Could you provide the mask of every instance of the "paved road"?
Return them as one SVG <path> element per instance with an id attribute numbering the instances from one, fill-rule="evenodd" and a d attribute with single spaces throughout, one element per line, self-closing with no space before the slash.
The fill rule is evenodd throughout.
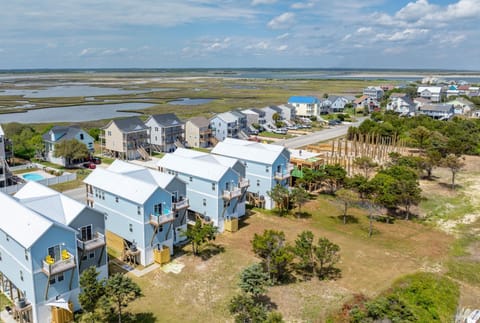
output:
<path id="1" fill-rule="evenodd" d="M 323 141 L 331 140 L 331 139 L 346 135 L 349 127 L 352 126 L 357 126 L 361 124 L 367 117 L 357 118 L 358 121 L 354 123 L 350 124 L 344 124 L 336 126 L 309 134 L 288 139 L 280 140 L 273 143 L 272 144 L 285 146 L 287 148 L 297 148 L 316 143 Z"/>

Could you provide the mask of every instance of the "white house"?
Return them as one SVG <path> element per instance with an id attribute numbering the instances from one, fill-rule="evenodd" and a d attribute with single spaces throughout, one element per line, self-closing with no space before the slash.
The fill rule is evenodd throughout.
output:
<path id="1" fill-rule="evenodd" d="M 150 128 L 150 143 L 153 150 L 160 152 L 173 152 L 178 146 L 182 146 L 184 142 L 184 123 L 173 113 L 167 113 L 165 114 L 159 114 L 150 116 L 145 123 L 146 126 Z"/>
<path id="2" fill-rule="evenodd" d="M 288 103 L 296 108 L 296 115 L 300 117 L 305 117 L 320 116 L 320 103 L 317 97 L 313 96 L 293 96 L 288 99 Z"/>
<path id="3" fill-rule="evenodd" d="M 384 91 L 381 87 L 377 86 L 369 86 L 363 90 L 363 95 L 364 95 L 376 100 L 380 100 L 383 96 L 384 95 Z"/>
<path id="4" fill-rule="evenodd" d="M 433 86 L 425 87 L 422 86 L 417 88 L 417 95 L 421 97 L 422 98 L 430 100 L 432 102 L 440 102 L 442 98 L 443 91 L 442 87 L 437 86 Z"/>

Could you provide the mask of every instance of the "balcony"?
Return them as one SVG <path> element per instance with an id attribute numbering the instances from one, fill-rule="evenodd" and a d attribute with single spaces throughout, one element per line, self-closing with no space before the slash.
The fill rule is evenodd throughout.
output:
<path id="1" fill-rule="evenodd" d="M 288 171 L 285 171 L 281 172 L 275 172 L 274 177 L 274 179 L 278 180 L 282 180 L 286 179 L 290 177 L 290 172 Z"/>
<path id="2" fill-rule="evenodd" d="M 226 200 L 230 200 L 235 198 L 241 196 L 242 192 L 240 188 L 234 187 L 236 188 L 234 188 L 230 190 L 224 190 L 222 194 L 222 198 Z"/>
<path id="3" fill-rule="evenodd" d="M 239 187 L 241 188 L 245 188 L 249 186 L 249 180 L 244 178 L 241 178 L 239 182 Z"/>
<path id="4" fill-rule="evenodd" d="M 288 163 L 287 166 L 287 172 L 291 173 L 289 172 L 293 171 L 294 167 L 294 165 L 290 163 Z"/>
<path id="5" fill-rule="evenodd" d="M 189 207 L 189 203 L 188 198 L 183 198 L 183 200 L 178 200 L 180 201 L 174 202 L 172 203 L 172 207 L 173 211 L 177 211 L 182 209 L 187 208 Z"/>
<path id="6" fill-rule="evenodd" d="M 105 236 L 99 232 L 95 232 L 92 239 L 90 240 L 84 241 L 80 239 L 77 238 L 77 248 L 83 251 L 89 251 L 105 246 Z"/>
<path id="7" fill-rule="evenodd" d="M 46 259 L 43 260 L 43 265 L 42 270 L 45 274 L 49 276 L 61 273 L 69 270 L 76 267 L 75 258 L 71 253 L 67 252 L 62 253 L 62 259 L 60 260 L 54 261 L 53 259 L 53 262 Z"/>
<path id="8" fill-rule="evenodd" d="M 151 214 L 150 216 L 149 223 L 155 226 L 159 226 L 169 222 L 173 221 L 174 219 L 173 213 L 169 212 L 171 213 L 159 215 Z"/>

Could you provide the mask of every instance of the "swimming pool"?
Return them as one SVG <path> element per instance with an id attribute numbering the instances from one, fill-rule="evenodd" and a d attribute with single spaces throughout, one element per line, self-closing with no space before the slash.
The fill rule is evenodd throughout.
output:
<path id="1" fill-rule="evenodd" d="M 40 174 L 36 173 L 27 173 L 22 175 L 23 178 L 28 181 L 39 181 L 45 179 L 45 177 Z"/>

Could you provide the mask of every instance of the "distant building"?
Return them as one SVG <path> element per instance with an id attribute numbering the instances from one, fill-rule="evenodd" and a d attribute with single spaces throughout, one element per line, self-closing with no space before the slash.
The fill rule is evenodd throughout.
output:
<path id="1" fill-rule="evenodd" d="M 184 138 L 184 123 L 173 113 L 167 113 L 165 114 L 159 114 L 150 116 L 145 123 L 146 126 L 150 128 L 150 142 L 152 150 L 159 152 L 172 152 L 179 146 L 183 146 Z"/>
<path id="2" fill-rule="evenodd" d="M 210 124 L 213 131 L 214 129 L 214 135 L 218 141 L 223 141 L 226 137 L 233 138 L 238 138 L 244 134 L 240 132 L 245 130 L 247 125 L 247 117 L 238 111 L 228 111 L 217 115 L 210 119 Z"/>
<path id="3" fill-rule="evenodd" d="M 185 127 L 185 138 L 186 142 L 189 147 L 202 148 L 206 148 L 212 145 L 212 139 L 213 135 L 209 120 L 204 117 L 193 117 L 186 122 Z"/>
<path id="4" fill-rule="evenodd" d="M 13 147 L 12 143 L 6 136 L 0 124 L 0 187 L 3 187 L 11 185 L 13 183 L 12 180 L 13 175 L 9 169 L 8 161 L 13 155 Z"/>
<path id="5" fill-rule="evenodd" d="M 314 96 L 293 96 L 288 99 L 288 104 L 294 106 L 296 110 L 296 115 L 300 117 L 309 117 L 316 116 L 320 115 L 320 103 L 318 98 Z"/>
<path id="6" fill-rule="evenodd" d="M 404 93 L 395 93 L 398 95 L 394 95 L 390 96 L 389 101 L 387 104 L 386 109 L 388 111 L 393 111 L 402 115 L 414 115 L 416 111 L 416 105 L 412 99 L 407 95 Z"/>
<path id="7" fill-rule="evenodd" d="M 434 86 L 424 87 L 422 86 L 417 88 L 417 95 L 422 98 L 430 100 L 432 102 L 440 102 L 442 98 L 443 92 L 443 91 L 442 87 L 438 86 Z"/>
<path id="8" fill-rule="evenodd" d="M 265 144 L 242 140 L 234 139 L 228 139 L 217 144 L 212 151 L 212 153 L 238 159 L 246 166 L 246 177 L 250 183 L 248 191 L 265 202 L 264 208 L 269 209 L 274 208 L 274 202 L 268 195 L 277 184 L 289 188 L 290 171 L 293 169 L 289 162 L 290 157 L 290 153 L 285 147 L 277 145 Z"/>
<path id="9" fill-rule="evenodd" d="M 421 114 L 426 115 L 435 119 L 439 119 L 444 120 L 448 119 L 454 116 L 455 112 L 454 106 L 451 104 L 425 104 L 418 109 L 418 114 Z"/>
<path id="10" fill-rule="evenodd" d="M 55 126 L 42 136 L 45 148 L 44 157 L 49 162 L 60 165 L 66 167 L 83 162 L 90 156 L 85 156 L 85 158 L 74 160 L 68 160 L 63 157 L 55 157 L 55 145 L 63 141 L 66 141 L 74 139 L 84 144 L 91 156 L 94 152 L 94 138 L 92 137 L 85 131 L 79 127 L 75 126 Z"/>
<path id="11" fill-rule="evenodd" d="M 111 121 L 102 129 L 103 133 L 101 136 L 102 153 L 112 157 L 127 160 L 133 160 L 143 158 L 148 160 L 148 154 L 146 150 L 149 148 L 150 142 L 150 128 L 143 123 L 138 117 L 130 117 L 123 119 L 116 119 Z"/>
<path id="12" fill-rule="evenodd" d="M 377 86 L 369 86 L 363 90 L 363 95 L 368 96 L 368 97 L 376 100 L 380 100 L 383 96 L 384 95 L 384 91 L 381 87 Z"/>

